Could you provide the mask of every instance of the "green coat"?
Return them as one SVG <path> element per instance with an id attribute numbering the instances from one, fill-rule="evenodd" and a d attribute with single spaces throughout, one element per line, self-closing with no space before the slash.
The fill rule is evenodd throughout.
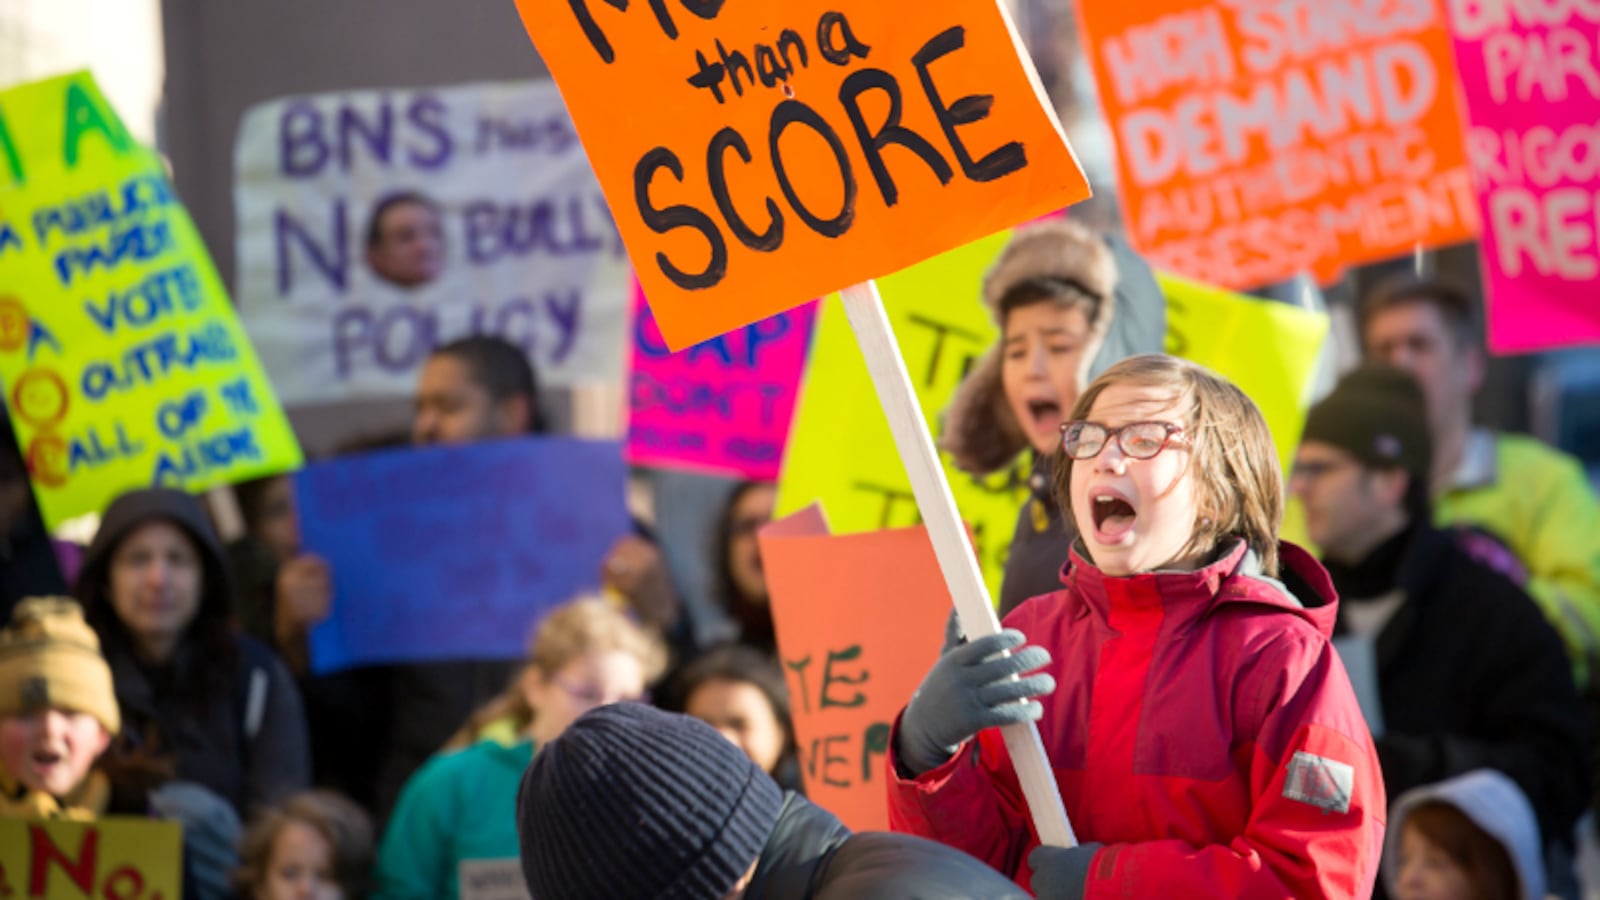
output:
<path id="1" fill-rule="evenodd" d="M 376 871 L 379 898 L 457 898 L 459 894 L 459 864 L 465 861 L 505 860 L 516 873 L 520 846 L 517 831 L 515 805 L 520 782 L 534 755 L 533 741 L 526 739 L 510 746 L 488 739 L 462 750 L 434 756 L 410 778 L 402 792 L 380 845 Z"/>
<path id="2" fill-rule="evenodd" d="M 1472 433 L 1456 486 L 1435 500 L 1435 520 L 1438 525 L 1474 524 L 1495 534 L 1517 555 L 1530 576 L 1525 587 L 1564 640 L 1580 690 L 1586 688 L 1600 658 L 1600 506 L 1578 461 L 1529 437 L 1478 430 Z"/>

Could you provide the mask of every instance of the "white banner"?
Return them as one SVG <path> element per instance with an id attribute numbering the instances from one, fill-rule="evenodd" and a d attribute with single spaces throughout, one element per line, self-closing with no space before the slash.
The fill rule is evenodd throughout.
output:
<path id="1" fill-rule="evenodd" d="M 471 333 L 498 334 L 526 349 L 544 385 L 620 382 L 628 326 L 627 258 L 610 214 L 554 83 L 547 80 L 321 94 L 284 98 L 253 107 L 243 119 L 235 151 L 239 313 L 285 405 L 411 395 L 418 369 L 433 347 Z"/>

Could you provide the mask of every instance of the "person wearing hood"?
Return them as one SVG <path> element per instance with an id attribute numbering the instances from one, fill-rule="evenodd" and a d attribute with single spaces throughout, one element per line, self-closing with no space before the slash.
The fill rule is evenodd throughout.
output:
<path id="1" fill-rule="evenodd" d="M 300 699 L 289 670 L 262 642 L 238 632 L 233 622 L 231 581 L 220 541 L 196 498 L 174 489 L 152 488 L 126 492 L 110 505 L 84 558 L 75 593 L 110 665 L 129 755 L 160 762 L 171 779 L 201 787 L 226 801 L 241 820 L 253 810 L 309 786 L 309 744 Z M 146 813 L 154 785 L 137 785 L 113 775 L 113 812 Z"/>
<path id="2" fill-rule="evenodd" d="M 1392 808 L 1382 867 L 1384 885 L 1395 900 L 1545 900 L 1546 876 L 1540 857 L 1540 830 L 1532 807 L 1515 782 L 1493 769 L 1478 769 L 1433 785 L 1414 788 L 1400 797 Z"/>
<path id="3" fill-rule="evenodd" d="M 1329 640 L 1339 605 L 1326 573 L 1307 552 L 1276 538 L 1282 514 L 1282 480 L 1276 451 L 1262 413 L 1242 390 L 1193 363 L 1165 355 L 1140 355 L 1118 362 L 1086 388 L 1062 432 L 1063 459 L 1055 474 L 1058 500 L 1080 531 L 1060 576 L 1062 589 L 1029 599 L 1004 619 L 1005 630 L 949 650 L 937 660 L 891 729 L 886 765 L 891 828 L 944 842 L 979 857 L 1046 900 L 1107 900 L 1125 897 L 1226 897 L 1365 898 L 1375 882 L 1383 832 L 1384 790 L 1377 755 L 1346 672 Z M 1034 720 L 1079 847 L 1040 846 L 1009 754 L 996 727 Z"/>
<path id="4" fill-rule="evenodd" d="M 983 281 L 982 298 L 1000 327 L 1000 342 L 984 355 L 959 385 L 945 416 L 940 443 L 961 470 L 976 477 L 987 477 L 1011 465 L 1024 450 L 1031 450 L 1030 498 L 1020 512 L 1004 571 L 998 611 L 1002 618 L 1027 598 L 1058 589 L 1058 572 L 1076 532 L 1052 496 L 1052 462 L 1060 437 L 1060 428 L 1083 386 L 1125 356 L 1162 351 L 1165 332 L 1165 298 L 1148 265 L 1119 236 L 1100 236 L 1073 221 L 1051 220 L 1018 228 Z"/>
<path id="5" fill-rule="evenodd" d="M 1026 900 L 1028 894 L 982 863 L 952 848 L 910 836 L 878 832 L 851 833 L 836 817 L 793 793 L 785 794 L 756 763 L 704 721 L 635 703 L 616 703 L 586 712 L 535 757 L 522 779 L 516 805 L 521 867 L 530 894 L 539 900 L 853 900 Z"/>

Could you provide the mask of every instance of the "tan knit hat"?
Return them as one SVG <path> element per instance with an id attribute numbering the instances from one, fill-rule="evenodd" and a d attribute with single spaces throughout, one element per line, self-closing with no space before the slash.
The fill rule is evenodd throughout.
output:
<path id="1" fill-rule="evenodd" d="M 113 736 L 120 730 L 120 716 L 110 669 L 102 655 L 96 634 L 85 621 L 79 604 L 64 597 L 38 597 L 23 599 L 14 610 L 10 627 L 0 631 L 0 717 L 53 708 L 86 713 L 96 718 Z"/>

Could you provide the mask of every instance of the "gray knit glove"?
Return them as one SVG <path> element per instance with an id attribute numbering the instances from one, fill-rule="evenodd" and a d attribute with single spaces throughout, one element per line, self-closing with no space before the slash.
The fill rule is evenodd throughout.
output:
<path id="1" fill-rule="evenodd" d="M 1089 843 L 1070 848 L 1043 846 L 1036 847 L 1029 855 L 1028 862 L 1032 872 L 1031 884 L 1038 900 L 1083 900 L 1093 857 L 1104 845 L 1100 843 Z"/>
<path id="2" fill-rule="evenodd" d="M 1020 631 L 1009 629 L 953 648 L 940 657 L 914 694 L 902 717 L 896 745 L 897 757 L 904 772 L 913 778 L 945 763 L 967 741 L 983 729 L 1041 719 L 1043 709 L 1035 698 L 1053 693 L 1056 685 L 1050 674 L 1039 673 L 1015 680 L 1011 678 L 1040 668 L 1052 661 L 1047 650 L 1033 645 L 1006 657 L 999 654 L 1022 646 L 1026 639 Z"/>

